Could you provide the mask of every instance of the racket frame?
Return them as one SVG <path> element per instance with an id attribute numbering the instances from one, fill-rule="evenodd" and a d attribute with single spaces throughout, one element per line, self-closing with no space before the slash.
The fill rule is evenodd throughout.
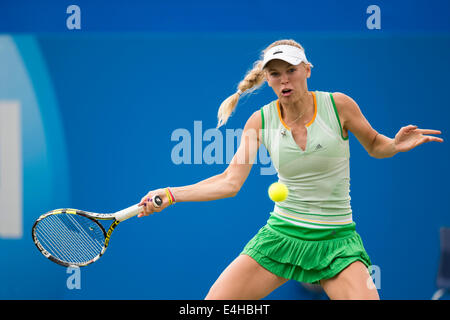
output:
<path id="1" fill-rule="evenodd" d="M 80 267 L 86 266 L 98 260 L 105 252 L 108 246 L 111 235 L 114 230 L 120 222 L 115 218 L 115 214 L 103 214 L 88 212 L 82 210 L 66 208 L 56 209 L 48 212 L 40 216 L 34 223 L 32 229 L 32 237 L 33 241 L 40 252 L 47 258 L 53 262 L 66 267 L 71 267 L 75 266 Z M 104 242 L 103 247 L 100 253 L 92 259 L 86 262 L 82 263 L 69 263 L 65 261 L 59 259 L 55 257 L 49 252 L 45 249 L 39 241 L 36 234 L 36 227 L 40 221 L 49 216 L 60 214 L 70 214 L 79 215 L 89 219 L 97 225 L 99 226 L 102 232 L 105 239 Z M 104 227 L 98 220 L 114 220 L 107 232 Z"/>
<path id="2" fill-rule="evenodd" d="M 74 266 L 81 267 L 86 266 L 98 260 L 105 252 L 108 246 L 110 239 L 112 233 L 119 223 L 137 215 L 144 209 L 137 204 L 114 213 L 97 213 L 74 209 L 69 208 L 57 209 L 50 211 L 40 216 L 34 223 L 32 229 L 32 239 L 39 251 L 47 258 L 53 262 L 63 266 L 69 267 Z M 58 214 L 70 214 L 79 215 L 87 218 L 99 226 L 103 233 L 104 238 L 105 238 L 102 250 L 99 254 L 89 261 L 82 263 L 70 263 L 61 260 L 51 255 L 42 245 L 37 238 L 36 231 L 36 227 L 41 220 L 51 215 L 56 215 Z M 160 207 L 162 204 L 162 199 L 158 196 L 154 195 L 151 199 L 155 207 Z M 107 232 L 102 224 L 97 221 L 100 220 L 114 220 Z"/>

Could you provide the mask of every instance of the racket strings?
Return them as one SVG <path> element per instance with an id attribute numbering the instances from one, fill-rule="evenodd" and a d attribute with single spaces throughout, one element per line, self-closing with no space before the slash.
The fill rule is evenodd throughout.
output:
<path id="1" fill-rule="evenodd" d="M 61 260 L 68 261 L 76 261 L 81 259 L 78 257 L 76 252 L 72 252 L 68 246 L 68 242 L 64 235 L 56 231 L 55 237 L 48 237 L 43 234 L 43 232 L 50 233 L 51 229 L 48 225 L 43 225 L 41 229 L 37 232 L 38 239 L 43 247 L 50 253 L 54 256 Z"/>
<path id="2" fill-rule="evenodd" d="M 65 214 L 58 214 L 48 216 L 39 222 L 36 227 L 36 235 L 37 239 L 45 249 L 54 257 L 67 263 L 82 264 L 93 259 L 102 252 L 104 245 L 104 236 L 102 228 L 91 220 L 85 217 L 79 215 Z"/>
<path id="3" fill-rule="evenodd" d="M 40 227 L 37 231 L 38 240 L 40 241 L 43 247 L 58 259 L 68 262 L 80 262 L 84 260 L 83 254 L 81 249 L 85 247 L 85 240 L 83 239 L 84 235 L 80 236 L 78 235 L 74 240 L 74 233 L 76 229 L 72 228 L 68 231 L 66 230 L 67 224 L 62 225 L 57 219 L 53 219 L 52 224 L 49 223 L 49 221 L 45 221 L 46 223 L 39 226 Z M 77 250 L 73 247 L 76 242 L 80 246 Z"/>
<path id="4" fill-rule="evenodd" d="M 53 256 L 61 260 L 68 262 L 82 263 L 88 261 L 97 255 L 102 250 L 102 244 L 99 242 L 85 231 L 83 224 L 89 223 L 88 226 L 93 224 L 90 220 L 80 216 L 76 218 L 72 216 L 59 216 L 53 216 L 51 223 L 46 222 L 38 232 L 40 239 L 46 244 L 44 245 Z M 78 220 L 82 221 L 81 224 Z"/>
<path id="5" fill-rule="evenodd" d="M 79 229 L 69 228 L 70 233 L 64 232 L 67 224 L 62 225 L 61 221 L 55 220 L 51 226 L 49 223 L 43 224 L 38 236 L 42 244 L 52 255 L 61 260 L 69 262 L 81 262 L 86 258 L 81 254 L 81 250 L 86 251 L 86 246 L 90 250 L 95 250 L 95 248 L 89 246 L 85 239 L 86 233 L 74 240 L 73 236 L 74 232 L 82 232 L 81 226 L 76 221 L 70 221 Z M 79 246 L 78 250 L 73 250 L 72 246 L 77 242 Z M 52 236 L 48 238 L 47 234 L 52 234 Z M 70 216 L 68 219 L 73 220 Z"/>

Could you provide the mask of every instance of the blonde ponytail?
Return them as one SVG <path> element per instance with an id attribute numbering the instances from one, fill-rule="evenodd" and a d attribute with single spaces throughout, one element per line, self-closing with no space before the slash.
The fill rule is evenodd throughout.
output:
<path id="1" fill-rule="evenodd" d="M 290 39 L 283 40 L 279 40 L 274 42 L 270 45 L 262 52 L 261 59 L 257 61 L 253 64 L 253 68 L 247 73 L 242 81 L 238 85 L 238 91 L 230 96 L 222 102 L 219 108 L 218 113 L 218 123 L 217 128 L 225 124 L 235 109 L 238 103 L 240 96 L 250 93 L 254 91 L 263 85 L 266 79 L 265 78 L 264 70 L 262 68 L 264 53 L 268 51 L 271 48 L 278 45 L 288 45 L 295 46 L 299 48 L 304 51 L 304 48 L 298 43 L 294 40 Z"/>
<path id="2" fill-rule="evenodd" d="M 219 108 L 218 113 L 218 123 L 217 128 L 225 124 L 232 113 L 235 109 L 238 103 L 240 96 L 250 93 L 259 88 L 265 82 L 265 77 L 263 69 L 261 68 L 262 64 L 262 60 L 258 60 L 253 64 L 253 68 L 247 73 L 242 81 L 238 85 L 238 91 L 230 96 L 222 102 Z"/>

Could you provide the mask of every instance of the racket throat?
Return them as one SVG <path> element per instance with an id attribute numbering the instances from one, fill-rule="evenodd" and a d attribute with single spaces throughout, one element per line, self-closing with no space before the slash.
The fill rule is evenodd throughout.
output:
<path id="1" fill-rule="evenodd" d="M 110 239 L 112 233 L 117 226 L 120 222 L 121 221 L 115 220 L 111 226 L 110 227 L 106 235 L 105 239 L 104 248 L 106 248 L 108 246 Z"/>

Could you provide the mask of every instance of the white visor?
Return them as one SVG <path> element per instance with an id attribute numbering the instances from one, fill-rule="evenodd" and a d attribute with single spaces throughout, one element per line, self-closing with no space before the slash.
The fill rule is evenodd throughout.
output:
<path id="1" fill-rule="evenodd" d="M 267 65 L 267 63 L 275 59 L 279 59 L 289 63 L 293 65 L 298 65 L 302 62 L 304 62 L 312 67 L 314 66 L 306 59 L 304 51 L 297 47 L 289 45 L 278 45 L 268 50 L 264 55 L 263 64 L 262 69 Z"/>

